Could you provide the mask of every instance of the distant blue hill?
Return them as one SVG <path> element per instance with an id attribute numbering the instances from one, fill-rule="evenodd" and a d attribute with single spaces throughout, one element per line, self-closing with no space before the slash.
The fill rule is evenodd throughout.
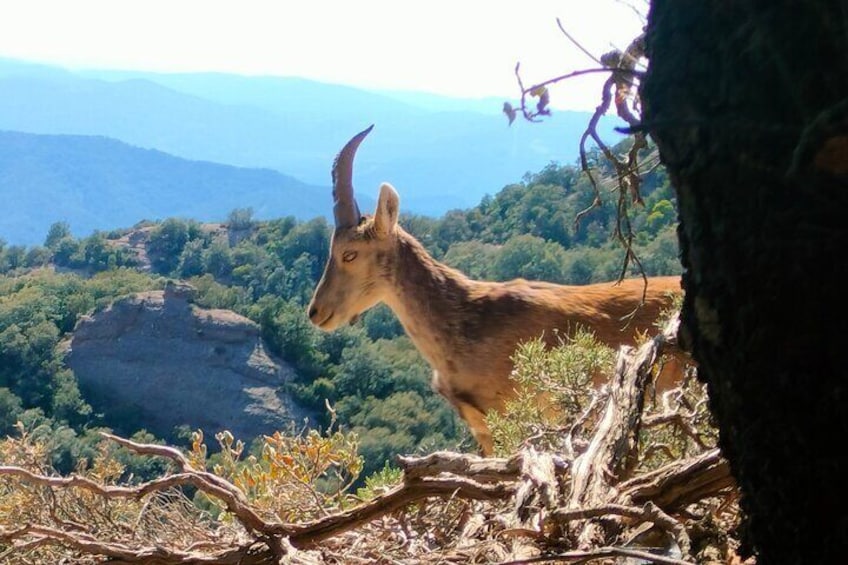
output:
<path id="1" fill-rule="evenodd" d="M 424 93 L 398 92 L 373 92 L 298 78 L 251 76 L 212 73 L 168 74 L 127 71 L 96 71 L 74 72 L 55 67 L 0 59 L 0 129 L 46 134 L 103 135 L 140 147 L 156 149 L 187 159 L 210 161 L 243 167 L 270 168 L 317 186 L 329 183 L 329 167 L 337 150 L 350 136 L 373 122 L 377 126 L 357 156 L 357 187 L 361 194 L 374 196 L 380 181 L 390 181 L 399 188 L 404 210 L 438 216 L 449 209 L 475 206 L 485 194 L 492 194 L 555 161 L 566 164 L 576 161 L 579 138 L 588 120 L 589 113 L 557 111 L 543 124 L 531 124 L 518 120 L 510 127 L 499 111 L 503 101 L 457 99 Z M 612 144 L 621 138 L 612 132 L 614 118 L 602 120 L 601 134 Z"/>
<path id="2" fill-rule="evenodd" d="M 67 221 L 76 236 L 86 236 L 96 229 L 103 230 L 129 227 L 144 219 L 151 220 L 180 217 L 209 221 L 224 221 L 232 209 L 252 207 L 258 220 L 291 215 L 305 220 L 331 213 L 331 197 L 329 188 L 308 185 L 271 169 L 248 169 L 213 163 L 181 159 L 156 150 L 141 149 L 104 137 L 57 135 L 39 135 L 16 132 L 0 131 L 0 236 L 7 244 L 42 244 L 49 227 L 54 221 Z"/>

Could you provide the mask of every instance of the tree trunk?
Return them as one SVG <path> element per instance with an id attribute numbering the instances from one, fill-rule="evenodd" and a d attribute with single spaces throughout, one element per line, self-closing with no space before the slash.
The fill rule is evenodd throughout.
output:
<path id="1" fill-rule="evenodd" d="M 843 353 L 848 344 L 848 314 L 844 289 L 848 272 L 848 7 L 844 0 L 775 1 L 653 0 L 647 32 L 649 68 L 642 84 L 643 122 L 658 144 L 677 191 L 685 292 L 681 337 L 700 365 L 700 377 L 708 382 L 712 408 L 721 430 L 721 447 L 742 490 L 742 504 L 747 516 L 746 539 L 762 563 L 844 563 L 848 546 L 848 499 L 842 489 L 848 467 L 848 373 Z"/>

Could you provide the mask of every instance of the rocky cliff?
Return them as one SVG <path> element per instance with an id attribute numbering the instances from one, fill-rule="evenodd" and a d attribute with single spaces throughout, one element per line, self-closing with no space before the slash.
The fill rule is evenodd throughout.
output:
<path id="1" fill-rule="evenodd" d="M 293 369 L 270 356 L 262 343 L 258 324 L 227 310 L 206 310 L 192 304 L 193 290 L 187 284 L 169 283 L 165 290 L 140 293 L 117 301 L 105 310 L 80 320 L 68 345 L 66 359 L 96 410 L 105 414 L 107 421 L 129 421 L 160 436 L 169 436 L 177 425 L 203 429 L 207 437 L 228 428 L 237 438 L 247 440 L 299 423 L 310 415 L 295 405 L 282 388 L 294 375 Z"/>

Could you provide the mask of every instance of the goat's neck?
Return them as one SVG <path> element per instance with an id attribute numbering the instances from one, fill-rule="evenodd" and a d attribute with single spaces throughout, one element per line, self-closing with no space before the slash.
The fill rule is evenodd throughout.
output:
<path id="1" fill-rule="evenodd" d="M 451 357 L 452 347 L 461 337 L 461 328 L 454 323 L 458 314 L 469 310 L 469 294 L 475 282 L 459 272 L 437 261 L 410 235 L 399 229 L 398 238 L 398 253 L 392 287 L 384 300 L 398 317 L 407 334 L 421 353 L 434 368 L 441 369 L 440 364 Z"/>

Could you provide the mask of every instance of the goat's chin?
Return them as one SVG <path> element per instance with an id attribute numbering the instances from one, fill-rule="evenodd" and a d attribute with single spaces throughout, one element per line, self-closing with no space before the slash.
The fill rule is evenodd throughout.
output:
<path id="1" fill-rule="evenodd" d="M 338 322 L 338 317 L 331 313 L 327 318 L 319 322 L 313 321 L 313 324 L 319 329 L 328 332 L 335 330 L 340 324 Z"/>
<path id="2" fill-rule="evenodd" d="M 358 321 L 360 316 L 359 314 L 355 314 L 350 317 L 346 321 L 345 317 L 339 316 L 335 314 L 332 314 L 321 322 L 315 324 L 319 329 L 328 332 L 334 331 L 344 325 L 353 325 Z"/>

